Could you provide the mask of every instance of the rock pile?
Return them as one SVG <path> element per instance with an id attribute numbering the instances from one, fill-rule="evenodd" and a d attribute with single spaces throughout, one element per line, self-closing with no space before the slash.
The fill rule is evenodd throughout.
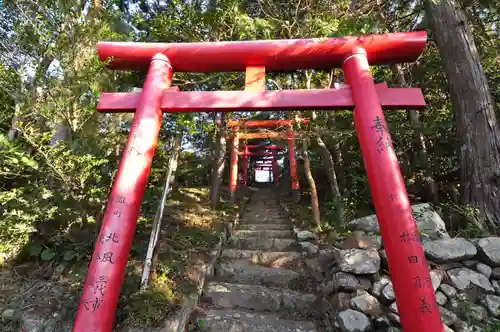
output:
<path id="1" fill-rule="evenodd" d="M 429 266 L 432 281 L 443 322 L 446 326 L 446 331 L 462 332 L 471 331 L 500 331 L 500 263 L 500 237 L 492 237 L 477 239 L 450 238 L 440 217 L 426 204 L 420 204 L 413 207 L 419 228 L 423 235 L 422 242 Z M 325 267 L 325 278 L 318 289 L 331 304 L 331 324 L 336 330 L 344 332 L 386 331 L 391 332 L 401 331 L 399 315 L 384 249 L 378 230 L 377 220 L 374 215 L 351 221 L 354 234 L 343 241 L 340 248 L 335 248 L 330 251 L 320 250 L 319 255 L 334 256 Z"/>

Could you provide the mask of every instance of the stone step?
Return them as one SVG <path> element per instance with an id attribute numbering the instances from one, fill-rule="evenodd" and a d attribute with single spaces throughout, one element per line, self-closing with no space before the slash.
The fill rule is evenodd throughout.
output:
<path id="1" fill-rule="evenodd" d="M 328 305 L 324 300 L 317 299 L 316 295 L 294 291 L 289 289 L 273 289 L 258 285 L 246 285 L 212 281 L 208 283 L 202 299 L 207 302 L 220 308 L 234 309 L 239 308 L 249 309 L 266 312 L 285 312 L 292 313 L 298 317 L 303 316 L 321 317 L 325 312 Z"/>
<path id="2" fill-rule="evenodd" d="M 268 267 L 260 265 L 251 264 L 244 260 L 236 260 L 236 261 L 221 263 L 216 267 L 215 272 L 216 279 L 222 281 L 240 284 L 285 287 L 292 288 L 293 282 L 298 281 L 301 276 L 298 272 L 291 270 L 279 268 Z"/>
<path id="3" fill-rule="evenodd" d="M 286 320 L 280 319 L 278 315 L 269 314 L 248 312 L 237 310 L 208 310 L 203 318 L 203 324 L 197 324 L 203 326 L 200 331 L 207 332 L 223 332 L 221 331 L 235 332 L 316 332 L 317 331 L 313 323 L 308 321 L 302 321 Z"/>
<path id="4" fill-rule="evenodd" d="M 281 207 L 257 206 L 253 205 L 249 205 L 247 209 L 244 212 L 244 214 L 253 215 L 260 215 L 260 216 L 268 214 L 282 214 L 283 212 L 282 208 Z"/>
<path id="5" fill-rule="evenodd" d="M 258 206 L 249 206 L 247 210 L 244 211 L 243 215 L 254 216 L 260 216 L 260 217 L 268 215 L 282 215 L 284 211 L 280 208 L 273 209 L 257 207 Z"/>
<path id="6" fill-rule="evenodd" d="M 288 230 L 292 227 L 290 223 L 262 223 L 262 220 L 261 223 L 248 224 L 242 223 L 238 224 L 238 230 Z"/>
<path id="7" fill-rule="evenodd" d="M 295 266 L 298 262 L 302 256 L 299 252 L 293 251 L 269 251 L 253 250 L 231 249 L 224 249 L 220 257 L 237 260 L 242 259 L 252 263 L 262 265 L 274 267 L 281 267 L 290 268 Z"/>
<path id="8" fill-rule="evenodd" d="M 294 235 L 291 229 L 289 230 L 265 230 L 260 229 L 262 230 L 236 230 L 233 234 L 233 236 L 238 237 L 266 237 L 287 238 L 294 238 Z"/>
<path id="9" fill-rule="evenodd" d="M 240 224 L 285 224 L 291 226 L 291 224 L 289 220 L 283 217 L 272 218 L 256 217 L 242 217 Z"/>
<path id="10" fill-rule="evenodd" d="M 295 239 L 288 239 L 265 237 L 231 237 L 228 243 L 227 247 L 234 249 L 247 249 L 268 250 L 285 251 L 297 249 L 297 243 Z"/>

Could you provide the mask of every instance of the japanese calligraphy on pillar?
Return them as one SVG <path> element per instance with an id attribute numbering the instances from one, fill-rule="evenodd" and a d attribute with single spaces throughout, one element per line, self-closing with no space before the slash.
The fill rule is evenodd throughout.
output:
<path id="1" fill-rule="evenodd" d="M 131 145 L 127 152 L 128 156 L 142 156 L 146 153 L 145 152 L 143 148 L 141 148 L 141 140 L 144 136 L 141 130 L 140 131 L 140 126 L 141 122 L 139 121 L 138 123 L 133 125 L 131 129 L 132 133 Z"/>
<path id="2" fill-rule="evenodd" d="M 437 306 L 436 305 L 436 303 L 433 304 L 429 303 L 429 302 L 425 296 L 424 297 L 420 297 L 420 304 L 419 311 L 424 314 L 431 313 L 433 312 L 433 307 Z"/>
<path id="3" fill-rule="evenodd" d="M 115 259 L 112 247 L 114 244 L 118 244 L 120 241 L 118 234 L 114 232 L 102 232 L 99 236 L 98 240 L 100 244 L 105 245 L 104 250 L 97 252 L 94 258 L 97 262 L 97 264 L 115 264 Z M 89 311 L 94 312 L 98 309 L 104 300 L 106 293 L 106 289 L 108 286 L 108 278 L 105 276 L 101 276 L 89 286 L 93 288 L 92 298 L 89 299 L 83 302 L 85 309 Z M 122 210 L 120 207 L 127 204 L 127 197 L 119 194 L 115 199 L 116 206 L 111 215 L 116 218 L 122 218 Z"/>
<path id="4" fill-rule="evenodd" d="M 392 147 L 392 143 L 389 132 L 384 123 L 383 119 L 378 116 L 373 120 L 374 125 L 370 128 L 375 130 L 379 135 L 379 137 L 376 143 L 376 147 L 379 154 L 383 152 L 387 151 Z"/>
<path id="5" fill-rule="evenodd" d="M 418 230 L 413 231 L 402 231 L 399 235 L 399 240 L 402 246 L 403 245 L 421 244 L 421 236 Z M 433 289 L 432 280 L 428 275 L 424 277 L 418 274 L 412 277 L 411 283 L 414 290 L 423 289 Z M 423 314 L 432 313 L 435 308 L 437 308 L 437 303 L 430 303 L 427 297 L 419 297 L 419 305 L 418 310 Z M 426 258 L 422 255 L 409 254 L 406 258 L 406 263 L 409 267 L 420 264 L 425 266 L 427 270 Z M 405 219 L 409 219 L 410 224 L 416 224 L 415 218 L 411 207 L 407 206 L 399 209 L 399 212 L 403 213 Z M 394 192 L 388 195 L 388 199 L 391 204 L 398 204 L 397 200 L 398 194 Z M 382 128 L 381 134 L 383 136 L 383 125 Z"/>
<path id="6" fill-rule="evenodd" d="M 89 286 L 94 289 L 93 290 L 93 296 L 90 300 L 84 301 L 84 305 L 86 309 L 86 310 L 94 312 L 98 309 L 102 302 L 105 295 L 105 291 L 107 287 L 108 282 L 106 277 L 104 276 L 100 276 L 98 280 Z"/>
<path id="7" fill-rule="evenodd" d="M 419 276 L 417 276 L 412 279 L 414 288 L 416 289 L 427 288 L 431 288 L 433 287 L 431 278 L 429 277 L 422 278 Z"/>

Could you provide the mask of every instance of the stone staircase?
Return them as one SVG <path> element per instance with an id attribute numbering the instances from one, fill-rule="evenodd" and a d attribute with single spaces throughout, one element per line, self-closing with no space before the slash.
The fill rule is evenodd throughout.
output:
<path id="1" fill-rule="evenodd" d="M 198 325 L 201 331 L 253 332 L 312 332 L 321 331 L 314 322 L 322 318 L 320 299 L 308 289 L 309 278 L 303 264 L 299 246 L 294 236 L 291 223 L 283 214 L 280 206 L 271 189 L 259 189 L 252 196 L 246 207 L 240 222 L 222 253 L 215 270 L 214 277 L 206 284 L 200 306 L 203 312 Z"/>

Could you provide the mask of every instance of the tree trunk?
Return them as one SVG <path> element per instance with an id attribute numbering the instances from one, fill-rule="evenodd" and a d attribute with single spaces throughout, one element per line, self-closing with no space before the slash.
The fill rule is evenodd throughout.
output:
<path id="1" fill-rule="evenodd" d="M 302 155 L 304 162 L 304 171 L 310 188 L 311 194 L 311 205 L 313 217 L 319 229 L 321 230 L 321 223 L 319 206 L 318 199 L 317 191 L 315 181 L 312 175 L 308 153 L 307 151 L 308 147 L 307 139 L 305 137 L 303 140 Z"/>
<path id="2" fill-rule="evenodd" d="M 72 133 L 70 126 L 68 126 L 66 121 L 64 120 L 63 120 L 57 124 L 53 135 L 49 144 L 49 146 L 53 147 L 57 147 L 59 144 L 59 142 L 67 142 L 71 141 L 71 131 Z"/>
<path id="3" fill-rule="evenodd" d="M 434 179 L 432 169 L 429 168 L 428 156 L 425 138 L 423 134 L 421 121 L 420 120 L 420 114 L 418 110 L 408 110 L 408 119 L 410 126 L 412 129 L 412 139 L 413 150 L 412 157 L 413 165 L 417 165 L 417 168 L 423 169 L 425 177 L 423 180 L 423 187 L 431 202 L 436 205 L 439 203 L 438 188 L 437 184 Z M 403 71 L 402 70 L 400 65 L 396 64 L 392 66 L 393 75 L 394 74 L 398 83 L 401 87 L 407 87 L 411 86 L 407 82 Z"/>
<path id="4" fill-rule="evenodd" d="M 326 169 L 327 176 L 329 181 L 332 194 L 332 199 L 335 200 L 340 198 L 340 190 L 338 185 L 334 162 L 332 156 L 330 152 L 323 141 L 318 133 L 316 135 L 316 141 L 320 149 L 322 156 Z"/>
<path id="5" fill-rule="evenodd" d="M 35 104 L 37 96 L 37 88 L 46 83 L 46 74 L 48 69 L 53 62 L 54 58 L 51 48 L 49 47 L 44 54 L 37 65 L 35 72 L 26 86 L 23 85 L 22 80 L 18 91 L 15 96 L 15 112 L 11 122 L 11 126 L 8 132 L 8 139 L 12 141 L 17 139 L 19 130 L 18 123 L 23 120 L 22 111 L 26 104 L 31 105 Z M 27 73 L 23 66 L 20 70 L 19 75 L 22 77 Z"/>
<path id="6" fill-rule="evenodd" d="M 212 208 L 215 209 L 219 203 L 220 199 L 220 188 L 224 172 L 226 155 L 226 133 L 224 125 L 228 117 L 228 113 L 222 113 L 221 122 L 221 127 L 218 128 L 217 133 L 213 155 L 211 175 L 211 179 L 210 196 Z"/>
<path id="7" fill-rule="evenodd" d="M 496 119 L 493 100 L 474 40 L 464 14 L 454 0 L 435 0 L 426 2 L 426 8 L 436 43 L 444 63 L 445 72 L 447 76 L 452 103 L 455 112 L 457 136 L 459 144 L 459 150 L 461 202 L 478 208 L 482 217 L 490 222 L 494 227 L 500 225 L 500 130 Z"/>
<path id="8" fill-rule="evenodd" d="M 158 238 L 160 234 L 161 227 L 165 204 L 168 196 L 171 191 L 175 177 L 175 173 L 177 169 L 179 153 L 180 154 L 182 138 L 183 134 L 180 131 L 173 140 L 172 145 L 172 151 L 170 156 L 163 190 L 153 223 L 146 257 L 141 282 L 141 289 L 147 288 L 152 273 L 157 260 L 158 253 L 157 246 Z"/>
<path id="9" fill-rule="evenodd" d="M 327 126 L 332 132 L 333 145 L 332 152 L 330 153 L 333 159 L 333 162 L 337 167 L 335 171 L 340 193 L 345 190 L 345 180 L 344 171 L 342 165 L 342 160 L 343 158 L 339 140 L 336 131 L 336 125 L 335 112 L 327 112 Z"/>
<path id="10" fill-rule="evenodd" d="M 13 141 L 17 138 L 19 129 L 18 124 L 21 119 L 19 115 L 20 111 L 20 106 L 18 102 L 16 100 L 15 110 L 15 114 L 12 119 L 11 124 L 11 126 L 8 132 L 8 140 Z"/>

